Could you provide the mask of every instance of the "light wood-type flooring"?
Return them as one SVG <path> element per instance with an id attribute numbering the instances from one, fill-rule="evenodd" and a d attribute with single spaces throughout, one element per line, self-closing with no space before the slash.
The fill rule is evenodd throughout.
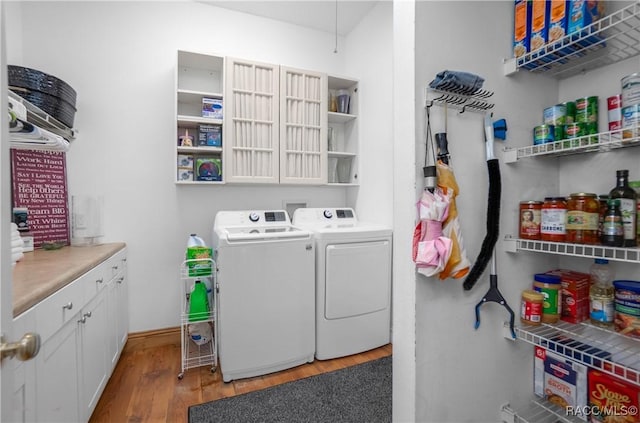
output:
<path id="1" fill-rule="evenodd" d="M 115 423 L 134 422 L 138 423 L 157 422 L 187 422 L 187 414 L 189 406 L 253 391 L 366 362 L 391 355 L 393 350 L 391 344 L 363 353 L 341 358 L 314 362 L 283 371 L 258 377 L 242 379 L 223 383 L 219 369 L 213 374 L 210 366 L 190 369 L 186 371 L 182 380 L 177 379 L 181 369 L 181 353 L 180 332 L 178 328 L 148 333 L 131 335 L 116 367 L 91 418 L 90 423 L 110 422 Z"/>

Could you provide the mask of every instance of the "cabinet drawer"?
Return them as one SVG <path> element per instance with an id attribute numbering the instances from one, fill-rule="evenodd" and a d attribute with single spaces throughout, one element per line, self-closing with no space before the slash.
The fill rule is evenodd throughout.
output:
<path id="1" fill-rule="evenodd" d="M 106 286 L 110 279 L 109 276 L 110 272 L 104 262 L 81 276 L 77 282 L 82 284 L 84 287 L 84 301 L 85 303 L 89 301 L 98 294 L 98 292 Z"/>
<path id="2" fill-rule="evenodd" d="M 36 313 L 37 329 L 43 342 L 61 328 L 65 323 L 74 318 L 84 305 L 84 288 L 81 278 L 69 284 L 44 300 L 37 306 Z"/>
<path id="3" fill-rule="evenodd" d="M 108 280 L 112 279 L 123 274 L 126 266 L 126 250 L 122 250 L 111 257 L 105 261 L 104 265 L 105 269 L 105 274 Z"/>

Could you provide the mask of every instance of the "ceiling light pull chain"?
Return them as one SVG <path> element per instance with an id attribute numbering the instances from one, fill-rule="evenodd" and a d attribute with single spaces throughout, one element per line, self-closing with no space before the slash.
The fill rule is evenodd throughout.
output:
<path id="1" fill-rule="evenodd" d="M 336 0 L 335 3 L 335 42 L 334 53 L 337 53 L 338 51 L 338 0 Z"/>

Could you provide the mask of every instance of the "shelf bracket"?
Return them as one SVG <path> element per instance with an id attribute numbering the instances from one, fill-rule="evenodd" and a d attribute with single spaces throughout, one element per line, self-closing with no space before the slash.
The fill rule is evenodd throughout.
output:
<path id="1" fill-rule="evenodd" d="M 511 407 L 509 403 L 505 403 L 501 405 L 500 410 L 500 416 L 501 422 L 506 423 L 516 423 L 517 421 L 517 413 Z"/>
<path id="2" fill-rule="evenodd" d="M 509 76 L 516 73 L 518 70 L 516 63 L 517 63 L 515 58 L 512 58 L 508 59 L 503 59 L 503 66 L 504 70 L 503 71 L 505 76 Z"/>

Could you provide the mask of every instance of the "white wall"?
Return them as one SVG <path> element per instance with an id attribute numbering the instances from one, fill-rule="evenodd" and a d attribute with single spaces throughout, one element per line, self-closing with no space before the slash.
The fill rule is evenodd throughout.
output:
<path id="1" fill-rule="evenodd" d="M 63 79 L 79 93 L 75 123 L 79 135 L 68 154 L 68 174 L 70 194 L 95 193 L 103 195 L 105 202 L 105 241 L 125 241 L 129 247 L 130 306 L 131 312 L 130 328 L 132 332 L 177 326 L 179 322 L 179 299 L 178 268 L 189 232 L 195 232 L 210 240 L 214 214 L 222 209 L 282 208 L 285 200 L 304 201 L 311 207 L 354 205 L 359 200 L 356 187 L 348 205 L 345 188 L 324 187 L 234 186 L 176 186 L 174 171 L 175 120 L 174 111 L 174 75 L 177 49 L 207 52 L 355 77 L 346 66 L 347 47 L 334 54 L 334 35 L 193 2 L 23 2 L 15 21 L 23 24 L 10 26 L 8 57 L 9 63 L 39 69 Z M 361 211 L 371 220 L 389 224 L 389 209 L 383 213 Z M 391 192 L 389 188 L 376 193 L 376 200 L 389 205 Z M 363 87 L 376 86 L 376 74 L 361 75 Z M 359 54 L 362 62 L 352 68 L 359 71 L 373 56 Z M 359 39 L 348 42 L 358 51 L 364 50 Z M 384 20 L 384 12 L 377 11 L 372 21 Z M 378 101 L 363 89 L 361 94 L 373 103 Z M 364 190 L 371 192 L 366 186 L 377 182 L 361 179 Z M 381 132 L 389 134 L 391 125 L 382 123 Z M 388 77 L 382 76 L 382 86 L 388 85 Z M 380 139 L 380 146 L 384 151 L 385 139 Z M 367 208 L 373 202 L 362 200 Z M 346 42 L 341 36 L 339 46 Z"/>
<path id="2" fill-rule="evenodd" d="M 488 290 L 489 266 L 471 291 L 463 291 L 462 280 L 416 277 L 416 422 L 478 422 L 499 421 L 499 406 L 507 401 L 517 405 L 530 397 L 532 390 L 531 367 L 532 348 L 523 342 L 515 343 L 503 337 L 503 323 L 509 319 L 507 311 L 494 302 L 481 306 L 481 326 L 474 331 L 474 308 Z M 417 159 L 415 175 L 421 175 L 424 153 L 424 89 L 437 73 L 446 69 L 472 72 L 485 77 L 484 88 L 494 91 L 494 119 L 506 118 L 508 126 L 506 146 L 531 145 L 531 129 L 540 122 L 543 108 L 557 100 L 557 81 L 533 75 L 504 76 L 502 58 L 511 57 L 512 3 L 500 1 L 419 2 L 416 10 L 416 127 Z M 541 198 L 541 191 L 556 192 L 558 184 L 556 164 L 522 163 L 506 165 L 502 159 L 502 145 L 498 141 L 494 148 L 500 163 L 502 190 L 500 235 L 497 247 L 497 272 L 500 290 L 513 310 L 518 314 L 520 293 L 531 284 L 533 273 L 544 270 L 553 260 L 524 254 L 516 255 L 504 253 L 503 236 L 517 230 L 517 211 L 519 200 Z M 468 112 L 461 115 L 449 109 L 447 132 L 453 167 L 460 190 L 457 203 L 464 242 L 469 260 L 474 263 L 485 234 L 488 182 L 482 119 L 483 114 Z M 434 133 L 444 131 L 444 108 L 432 107 L 432 122 Z M 417 176 L 416 201 L 424 185 L 421 176 Z M 415 224 L 413 220 L 405 222 L 407 226 Z"/>
<path id="3" fill-rule="evenodd" d="M 394 232 L 393 277 L 393 420 L 397 422 L 410 422 L 416 419 L 416 297 L 414 267 L 411 257 L 412 223 L 415 216 L 415 178 L 413 168 L 415 164 L 415 143 L 411 142 L 415 133 L 415 93 L 415 0 L 395 1 L 393 7 L 393 133 L 394 140 L 393 159 L 393 210 Z"/>
<path id="4" fill-rule="evenodd" d="M 392 226 L 393 204 L 391 200 L 393 193 L 393 127 L 392 123 L 393 103 L 393 70 L 393 39 L 392 2 L 386 1 L 378 4 L 346 38 L 346 70 L 349 75 L 356 75 L 359 80 L 359 111 L 358 126 L 361 143 L 359 153 L 359 179 L 362 185 L 358 190 L 349 190 L 349 203 L 354 201 L 359 212 L 358 217 L 362 220 L 380 222 Z"/>

